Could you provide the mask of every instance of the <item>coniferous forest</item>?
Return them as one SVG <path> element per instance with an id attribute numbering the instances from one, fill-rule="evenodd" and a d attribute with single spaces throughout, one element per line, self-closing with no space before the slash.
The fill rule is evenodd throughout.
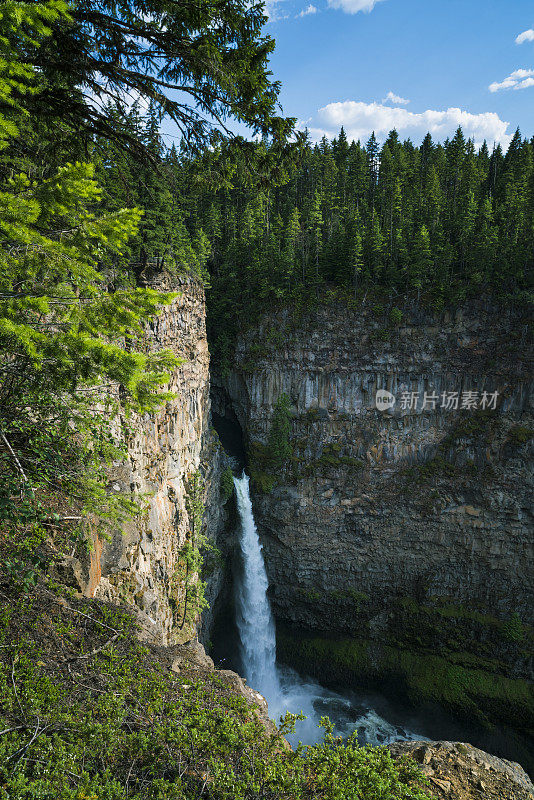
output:
<path id="1" fill-rule="evenodd" d="M 429 133 L 420 144 L 401 140 L 394 129 L 381 146 L 373 134 L 367 142 L 348 142 L 343 128 L 332 142 L 324 138 L 316 145 L 303 135 L 283 161 L 269 156 L 269 141 L 258 143 L 244 154 L 224 144 L 193 158 L 172 145 L 166 148 L 151 111 L 142 116 L 135 108 L 128 121 L 139 132 L 161 167 L 156 179 L 152 167 L 140 175 L 135 160 L 123 161 L 119 181 L 119 153 L 95 147 L 101 176 L 112 209 L 133 203 L 145 209 L 139 236 L 132 244 L 136 259 L 151 258 L 179 269 L 191 268 L 207 282 L 212 344 L 216 357 L 228 361 L 236 332 L 255 315 L 277 303 L 308 304 L 333 291 L 353 304 L 375 294 L 392 299 L 411 298 L 438 311 L 470 297 L 484 295 L 505 303 L 528 302 L 534 255 L 534 145 L 517 130 L 506 152 L 486 142 L 477 147 L 458 130 L 452 139 L 436 144 Z"/>
<path id="2" fill-rule="evenodd" d="M 274 307 L 309 308 L 333 298 L 354 310 L 371 301 L 388 304 L 400 322 L 403 303 L 440 312 L 472 298 L 486 298 L 494 304 L 525 306 L 530 302 L 534 247 L 534 142 L 517 129 L 506 151 L 492 142 L 474 143 L 460 129 L 448 140 L 403 141 L 394 129 L 384 140 L 350 141 L 342 128 L 334 139 L 313 142 L 279 107 L 280 86 L 268 67 L 275 40 L 265 32 L 264 6 L 243 0 L 44 0 L 37 2 L 1 1 L 0 15 L 0 798 L 59 800 L 143 798 L 267 798 L 343 800 L 428 800 L 427 785 L 413 761 L 395 761 L 385 748 L 360 748 L 355 736 L 343 744 L 324 720 L 325 742 L 309 750 L 289 750 L 260 724 L 250 707 L 211 678 L 161 669 L 161 657 L 135 641 L 131 617 L 105 604 L 91 606 L 57 582 L 57 563 L 80 547 L 92 558 L 83 519 L 90 517 L 104 538 L 111 527 L 142 513 L 144 499 L 109 490 L 109 469 L 126 456 L 126 445 L 115 432 L 134 415 L 149 415 L 173 399 L 166 386 L 180 361 L 171 351 L 147 346 L 147 324 L 177 295 L 145 287 L 146 268 L 192 277 L 206 288 L 209 348 L 215 368 L 223 373 L 230 367 L 237 335 Z M 248 127 L 247 139 L 232 132 L 236 123 Z M 287 734 L 295 720 L 289 714 L 280 730 Z"/>

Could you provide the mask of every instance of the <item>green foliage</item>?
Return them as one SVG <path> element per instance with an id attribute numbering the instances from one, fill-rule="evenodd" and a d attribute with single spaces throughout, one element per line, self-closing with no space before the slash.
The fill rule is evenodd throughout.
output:
<path id="1" fill-rule="evenodd" d="M 68 20 L 67 4 L 61 0 L 51 0 L 31 4 L 14 0 L 5 0 L 0 5 L 0 100 L 3 110 L 0 116 L 0 150 L 5 148 L 11 138 L 19 134 L 19 125 L 7 112 L 14 109 L 21 114 L 28 114 L 21 101 L 27 101 L 36 91 L 36 75 L 27 57 L 29 49 L 35 50 L 44 38 L 51 34 L 51 25 Z"/>
<path id="2" fill-rule="evenodd" d="M 251 476 L 258 489 L 264 493 L 269 493 L 273 489 L 292 453 L 292 448 L 290 440 L 291 414 L 290 409 L 291 405 L 289 396 L 283 392 L 275 403 L 266 446 L 260 442 L 252 442 L 249 449 L 249 455 Z"/>
<path id="3" fill-rule="evenodd" d="M 351 587 L 344 590 L 337 590 L 332 593 L 332 596 L 337 600 L 344 602 L 350 602 L 354 607 L 357 613 L 359 611 L 361 606 L 369 602 L 369 597 L 365 592 L 361 592 Z"/>
<path id="4" fill-rule="evenodd" d="M 53 38 L 42 49 L 28 48 L 27 56 L 44 76 L 46 89 L 33 104 L 33 113 L 53 115 L 87 139 L 98 133 L 108 139 L 120 139 L 135 150 L 140 143 L 106 112 L 109 103 L 123 108 L 133 96 L 154 106 L 158 121 L 165 116 L 172 118 L 183 137 L 183 146 L 195 149 L 218 142 L 230 134 L 228 119 L 234 117 L 260 135 L 271 135 L 281 147 L 293 130 L 293 120 L 277 117 L 277 101 L 280 85 L 270 77 L 269 58 L 274 48 L 274 40 L 261 32 L 265 21 L 263 4 L 246 4 L 239 0 L 228 0 L 224 3 L 177 3 L 170 0 L 146 0 L 141 7 L 131 0 L 101 0 L 97 7 L 81 3 L 73 5 L 69 22 L 58 20 L 53 26 Z M 25 3 L 11 3 L 26 8 Z M 97 98 L 97 102 L 90 102 L 89 97 Z"/>
<path id="5" fill-rule="evenodd" d="M 204 485 L 199 471 L 190 476 L 187 485 L 186 506 L 189 522 L 188 537 L 180 549 L 179 556 L 179 565 L 171 580 L 171 588 L 170 599 L 177 626 L 181 631 L 184 627 L 193 631 L 203 610 L 208 606 L 205 596 L 206 583 L 200 577 L 203 561 L 203 552 L 211 547 L 204 530 Z"/>
<path id="6" fill-rule="evenodd" d="M 511 641 L 516 642 L 522 642 L 525 638 L 525 630 L 521 620 L 518 614 L 514 613 L 510 619 L 503 626 L 503 632 L 505 637 Z"/>
<path id="7" fill-rule="evenodd" d="M 276 485 L 277 484 L 277 480 L 275 476 L 257 468 L 257 463 L 252 461 L 251 462 L 251 476 L 258 491 L 264 494 L 270 494 Z"/>
<path id="8" fill-rule="evenodd" d="M 403 471 L 403 475 L 411 482 L 427 484 L 425 483 L 431 483 L 437 478 L 452 478 L 462 471 L 452 463 L 439 454 L 422 464 L 407 468 Z"/>
<path id="9" fill-rule="evenodd" d="M 137 103 L 126 115 L 115 108 L 109 108 L 109 118 L 118 120 L 125 131 L 145 148 L 148 157 L 144 161 L 125 152 L 120 143 L 101 137 L 96 138 L 93 153 L 98 179 L 103 188 L 104 203 L 107 210 L 115 213 L 126 205 L 134 205 L 144 210 L 136 233 L 129 239 L 122 268 L 142 277 L 147 269 L 165 270 L 173 274 L 190 273 L 199 279 L 207 286 L 209 282 L 206 264 L 211 252 L 211 246 L 201 225 L 191 225 L 189 230 L 185 224 L 183 204 L 177 194 L 174 173 L 177 158 L 175 152 L 165 153 L 155 109 L 151 104 L 146 114 L 141 114 Z"/>
<path id="10" fill-rule="evenodd" d="M 15 65 L 27 46 L 34 49 L 51 30 L 47 23 L 66 19 L 63 3 L 36 4 L 2 3 L 0 45 L 5 60 L 0 68 L 0 94 L 11 107 L 9 124 L 1 125 L 5 143 L 0 172 L 0 548 L 6 571 L 23 589 L 31 585 L 45 539 L 54 538 L 56 552 L 79 541 L 79 525 L 72 525 L 92 512 L 117 521 L 137 508 L 131 498 L 108 493 L 106 467 L 123 454 L 112 428 L 118 410 L 144 412 L 152 410 L 168 397 L 160 388 L 168 381 L 168 370 L 179 363 L 170 351 L 150 352 L 145 339 L 144 322 L 156 313 L 161 304 L 171 302 L 173 295 L 137 288 L 116 288 L 110 285 L 109 265 L 120 256 L 129 237 L 135 233 L 141 216 L 140 210 L 121 208 L 109 213 L 98 209 L 102 193 L 94 178 L 94 166 L 76 161 L 53 169 L 48 177 L 36 179 L 17 169 L 16 148 L 12 140 L 18 132 L 14 121 L 25 123 L 27 86 L 38 81 L 29 67 Z M 59 508 L 75 509 L 75 514 L 57 514 Z"/>
<path id="11" fill-rule="evenodd" d="M 328 475 L 334 470 L 344 467 L 353 474 L 365 468 L 364 462 L 360 459 L 343 453 L 341 443 L 333 442 L 324 445 L 320 456 L 316 459 L 307 459 L 301 456 L 293 456 L 293 464 L 292 477 L 295 481 L 305 476 L 321 474 Z M 315 409 L 310 409 L 301 419 L 306 423 L 314 423 L 318 418 L 318 414 Z M 305 449 L 308 441 L 304 440 L 297 440 L 294 444 L 295 448 Z"/>
<path id="12" fill-rule="evenodd" d="M 229 500 L 233 493 L 234 489 L 233 476 L 232 467 L 228 466 L 221 472 L 220 487 L 221 498 L 223 505 Z"/>
<path id="13" fill-rule="evenodd" d="M 520 446 L 526 443 L 531 440 L 534 434 L 531 428 L 524 426 L 519 425 L 515 425 L 509 430 L 508 434 L 509 440 L 515 444 L 515 445 Z"/>
<path id="14" fill-rule="evenodd" d="M 380 150 L 376 139 L 339 146 L 345 135 L 343 130 L 337 139 L 306 145 L 297 161 L 288 164 L 286 173 L 270 183 L 271 192 L 241 173 L 241 164 L 237 163 L 232 184 L 214 194 L 197 181 L 196 190 L 187 199 L 191 224 L 202 225 L 209 238 L 208 215 L 221 221 L 209 264 L 213 290 L 209 295 L 209 337 L 219 369 L 227 368 L 232 356 L 232 344 L 239 332 L 254 323 L 260 314 L 282 306 L 297 310 L 342 297 L 349 307 L 358 308 L 381 295 L 381 312 L 393 326 L 401 323 L 400 299 L 408 310 L 422 306 L 438 311 L 473 297 L 487 296 L 503 304 L 529 302 L 528 274 L 533 265 L 534 173 L 534 143 L 517 134 L 506 155 L 496 146 L 490 155 L 485 144 L 477 153 L 459 130 L 452 139 L 437 145 L 428 135 L 420 146 L 401 141 L 393 130 Z M 230 154 L 223 149 L 199 161 L 183 159 L 179 170 L 192 178 L 179 181 L 189 191 L 195 175 L 219 170 L 230 162 Z M 266 146 L 263 142 L 255 155 L 260 163 Z"/>
<path id="15" fill-rule="evenodd" d="M 200 677 L 191 669 L 178 676 L 164 668 L 160 652 L 141 647 L 134 639 L 131 620 L 115 608 L 69 600 L 57 605 L 48 593 L 38 592 L 34 601 L 22 601 L 16 613 L 3 604 L 0 625 L 0 723 L 0 795 L 11 800 L 87 800 L 91 798 L 192 800 L 202 795 L 213 800 L 348 800 L 427 800 L 425 782 L 415 762 L 404 759 L 395 762 L 386 748 L 359 747 L 355 736 L 345 743 L 334 737 L 331 723 L 323 719 L 324 740 L 316 746 L 287 750 L 277 735 L 267 733 L 254 709 L 232 691 L 217 673 Z M 289 732 L 299 715 L 285 715 L 279 730 Z"/>
<path id="16" fill-rule="evenodd" d="M 316 589 L 310 588 L 299 588 L 299 594 L 305 602 L 314 603 L 320 601 L 323 596 L 323 593 Z"/>
<path id="17" fill-rule="evenodd" d="M 393 307 L 390 312 L 390 320 L 392 324 L 397 325 L 402 321 L 403 316 L 403 312 L 398 307 Z"/>

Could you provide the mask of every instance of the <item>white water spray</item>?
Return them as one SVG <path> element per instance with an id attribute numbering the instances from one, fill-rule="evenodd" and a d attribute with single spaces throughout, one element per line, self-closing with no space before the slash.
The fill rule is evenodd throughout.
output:
<path id="1" fill-rule="evenodd" d="M 258 690 L 273 704 L 280 698 L 280 687 L 276 665 L 276 646 L 274 621 L 267 595 L 268 583 L 261 545 L 254 519 L 249 491 L 249 478 L 244 472 L 241 478 L 234 478 L 239 516 L 241 524 L 240 541 L 243 560 L 243 573 L 241 581 L 237 585 L 237 623 L 241 645 L 241 655 L 246 679 L 250 686 Z"/>
<path id="2" fill-rule="evenodd" d="M 251 687 L 261 692 L 267 700 L 271 717 L 276 720 L 287 711 L 294 713 L 303 712 L 307 718 L 297 723 L 296 734 L 288 737 L 293 745 L 300 740 L 305 744 L 312 744 L 322 739 L 322 733 L 317 724 L 321 717 L 328 715 L 336 722 L 336 734 L 346 737 L 357 727 L 362 742 L 384 743 L 401 739 L 424 738 L 410 733 L 400 726 L 391 724 L 377 714 L 367 699 L 359 698 L 352 693 L 346 697 L 326 689 L 313 681 L 302 679 L 294 670 L 284 669 L 279 671 L 276 664 L 276 643 L 275 626 L 267 593 L 268 583 L 262 549 L 254 519 L 249 489 L 249 478 L 244 472 L 241 478 L 234 478 L 240 524 L 240 545 L 243 564 L 241 579 L 236 582 L 236 614 L 244 676 Z"/>

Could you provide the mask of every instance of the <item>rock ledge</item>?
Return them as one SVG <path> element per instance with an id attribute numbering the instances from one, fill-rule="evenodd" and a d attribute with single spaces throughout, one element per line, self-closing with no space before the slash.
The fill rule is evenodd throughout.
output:
<path id="1" fill-rule="evenodd" d="M 409 741 L 393 743 L 389 748 L 395 758 L 406 754 L 418 762 L 423 772 L 429 780 L 431 794 L 438 800 L 534 800 L 534 786 L 525 772 L 519 764 L 493 756 L 467 743 L 441 741 L 437 742 Z"/>

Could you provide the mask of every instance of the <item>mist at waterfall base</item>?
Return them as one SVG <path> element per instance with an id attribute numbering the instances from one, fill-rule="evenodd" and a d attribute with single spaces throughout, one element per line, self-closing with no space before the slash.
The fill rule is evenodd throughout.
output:
<path id="1" fill-rule="evenodd" d="M 445 740 L 467 742 L 497 756 L 520 762 L 534 778 L 533 742 L 511 729 L 493 725 L 489 727 L 459 719 L 435 702 L 414 706 L 401 691 L 383 687 L 378 690 L 334 686 L 330 689 L 276 662 L 275 627 L 268 600 L 267 581 L 261 548 L 254 522 L 248 488 L 248 478 L 244 475 L 234 481 L 238 501 L 240 551 L 233 569 L 235 596 L 227 596 L 226 602 L 220 606 L 211 635 L 211 653 L 219 667 L 232 669 L 247 678 L 248 685 L 262 692 L 269 703 L 269 715 L 276 721 L 287 711 L 306 714 L 308 719 L 297 723 L 296 734 L 288 738 L 294 746 L 299 740 L 308 745 L 322 740 L 323 731 L 317 726 L 322 716 L 328 716 L 335 725 L 335 734 L 347 738 L 356 728 L 360 744 L 386 744 L 396 740 L 411 739 Z M 244 469 L 246 462 L 241 430 L 237 421 L 214 415 L 214 423 L 232 463 L 234 474 Z M 251 582 L 245 590 L 245 578 L 251 564 L 245 565 L 244 538 L 249 542 L 259 574 L 256 592 Z M 255 649 L 263 660 L 256 661 Z M 255 600 L 259 600 L 259 610 L 255 610 Z M 241 616 L 241 630 L 236 624 Z M 246 600 L 249 611 L 244 614 Z M 264 621 L 258 622 L 261 613 Z"/>
<path id="2" fill-rule="evenodd" d="M 261 545 L 254 520 L 249 488 L 249 478 L 244 472 L 241 478 L 234 478 L 240 527 L 239 533 L 240 549 L 242 560 L 241 573 L 236 583 L 236 621 L 239 634 L 240 652 L 243 672 L 249 686 L 261 692 L 268 701 L 270 717 L 277 720 L 288 711 L 297 714 L 302 712 L 307 718 L 296 723 L 295 733 L 287 737 L 293 743 L 313 744 L 321 740 L 324 732 L 319 726 L 321 717 L 328 716 L 335 725 L 335 734 L 346 738 L 357 728 L 359 742 L 369 744 L 383 744 L 402 739 L 425 739 L 422 734 L 408 729 L 394 720 L 384 718 L 368 699 L 353 692 L 340 694 L 325 688 L 312 680 L 303 678 L 294 671 L 277 665 L 275 627 L 267 592 L 268 584 Z M 387 705 L 385 699 L 376 697 L 377 705 Z"/>

